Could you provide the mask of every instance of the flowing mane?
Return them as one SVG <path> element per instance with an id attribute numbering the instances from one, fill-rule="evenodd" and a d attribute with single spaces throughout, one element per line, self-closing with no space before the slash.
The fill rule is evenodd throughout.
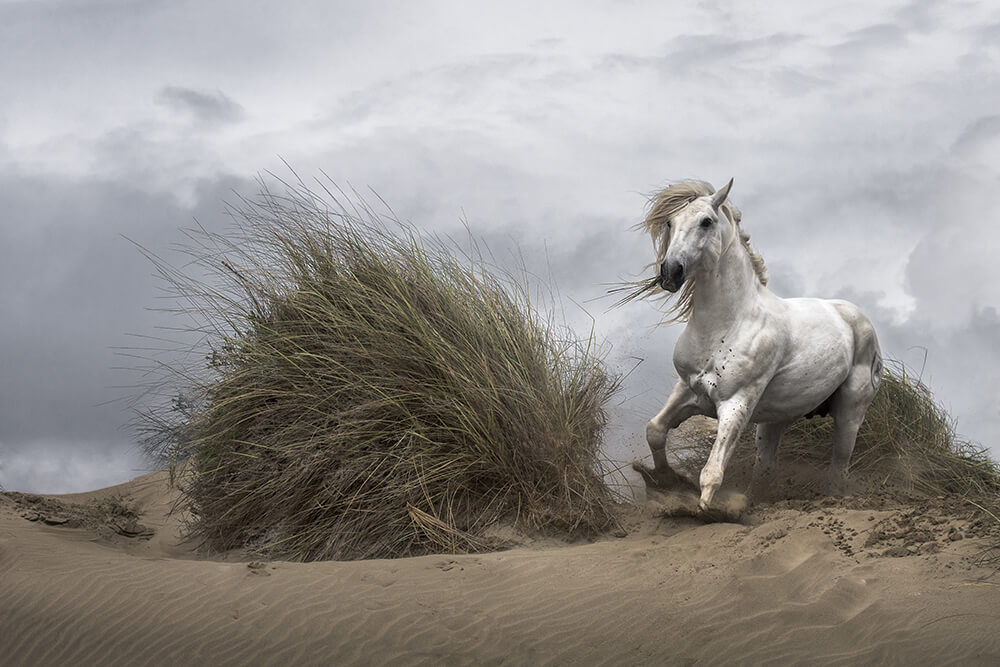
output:
<path id="1" fill-rule="evenodd" d="M 715 190 L 708 182 L 696 180 L 684 180 L 672 184 L 649 197 L 649 211 L 643 222 L 638 225 L 650 234 L 656 246 L 657 264 L 666 254 L 669 242 L 666 230 L 668 221 L 685 207 L 697 198 L 714 194 Z M 747 254 L 757 277 L 762 285 L 767 285 L 767 275 L 764 260 L 750 244 L 750 236 L 740 226 L 741 211 L 727 199 L 720 208 L 737 231 L 742 247 Z M 693 309 L 693 295 L 696 282 L 693 277 L 684 283 L 676 300 L 667 312 L 668 322 L 689 320 Z"/>

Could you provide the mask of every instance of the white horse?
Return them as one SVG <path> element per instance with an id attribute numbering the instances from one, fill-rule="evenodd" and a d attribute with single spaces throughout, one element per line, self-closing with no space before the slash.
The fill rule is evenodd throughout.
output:
<path id="1" fill-rule="evenodd" d="M 874 327 L 857 306 L 846 301 L 805 298 L 781 299 L 767 289 L 763 261 L 749 245 L 749 238 L 741 229 L 739 211 L 727 200 L 733 180 L 716 193 L 708 183 L 688 180 L 668 187 L 656 196 L 643 226 L 651 234 L 657 254 L 658 286 L 672 293 L 681 291 L 671 310 L 673 318 L 687 323 L 676 345 L 673 360 L 679 379 L 664 408 L 648 422 L 646 435 L 655 466 L 642 472 L 647 481 L 666 488 L 677 483 L 678 477 L 668 465 L 665 450 L 667 432 L 695 414 L 718 418 L 717 437 L 700 475 L 700 510 L 708 511 L 742 431 L 749 422 L 756 422 L 757 454 L 750 491 L 774 467 L 782 433 L 791 422 L 802 416 L 832 415 L 834 424 L 831 484 L 834 493 L 842 493 L 858 430 L 881 382 L 882 361 Z"/>

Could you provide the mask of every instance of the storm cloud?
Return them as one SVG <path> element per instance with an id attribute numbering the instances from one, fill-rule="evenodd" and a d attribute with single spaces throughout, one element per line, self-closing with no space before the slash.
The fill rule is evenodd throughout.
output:
<path id="1" fill-rule="evenodd" d="M 120 351 L 177 324 L 153 309 L 165 303 L 150 264 L 124 236 L 169 259 L 182 227 L 197 222 L 220 231 L 227 223 L 222 202 L 253 193 L 258 172 L 287 173 L 286 162 L 307 179 L 324 172 L 346 188 L 375 191 L 418 228 L 462 239 L 471 229 L 508 266 L 520 265 L 558 287 L 569 323 L 608 342 L 611 362 L 632 373 L 616 417 L 613 445 L 621 456 L 643 454 L 642 426 L 672 384 L 670 352 L 678 327 L 655 327 L 659 314 L 649 302 L 609 311 L 605 283 L 636 277 L 652 258 L 649 240 L 629 228 L 642 217 L 645 195 L 672 179 L 698 177 L 718 184 L 736 177 L 732 196 L 780 295 L 841 296 L 859 302 L 876 321 L 886 353 L 913 365 L 954 414 L 959 432 L 1000 452 L 1000 382 L 996 378 L 1000 270 L 993 256 L 1000 239 L 993 212 L 1000 173 L 998 10 L 964 3 L 788 3 L 761 11 L 725 1 L 665 9 L 662 3 L 553 3 L 476 7 L 451 3 L 298 3 L 247 10 L 241 2 L 7 3 L 0 6 L 0 351 L 0 485 L 36 491 L 74 491 L 123 480 L 142 467 L 125 402 L 137 378 Z"/>
<path id="2" fill-rule="evenodd" d="M 177 86 L 167 86 L 160 90 L 158 97 L 159 102 L 175 110 L 188 113 L 200 122 L 212 124 L 236 122 L 244 117 L 243 107 L 220 91 L 208 92 L 194 90 Z"/>

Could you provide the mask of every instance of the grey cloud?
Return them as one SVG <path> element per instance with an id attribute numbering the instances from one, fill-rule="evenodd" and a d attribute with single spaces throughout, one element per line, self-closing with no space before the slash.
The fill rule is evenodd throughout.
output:
<path id="1" fill-rule="evenodd" d="M 815 91 L 830 86 L 830 79 L 797 69 L 784 67 L 774 69 L 770 75 L 770 80 L 778 92 L 785 97 L 794 98 L 805 96 Z"/>
<path id="2" fill-rule="evenodd" d="M 767 264 L 768 286 L 775 294 L 785 298 L 799 296 L 805 293 L 806 289 L 803 277 L 799 271 L 790 262 L 778 260 Z"/>
<path id="3" fill-rule="evenodd" d="M 174 110 L 189 114 L 200 123 L 211 124 L 233 123 L 242 119 L 245 114 L 243 107 L 219 90 L 212 92 L 201 91 L 177 86 L 165 86 L 159 93 L 157 98 L 160 103 Z"/>
<path id="4" fill-rule="evenodd" d="M 428 70 L 428 74 L 435 77 L 455 80 L 457 84 L 472 83 L 488 78 L 513 74 L 546 61 L 547 59 L 535 54 L 511 52 L 494 54 L 482 55 L 460 62 L 452 63 Z"/>
<path id="5" fill-rule="evenodd" d="M 73 440 L 42 440 L 23 443 L 16 449 L 8 448 L 0 441 L 0 490 L 58 494 L 83 492 L 115 485 L 138 475 L 151 472 L 149 463 L 137 448 L 115 442 L 101 441 Z"/>
<path id="6" fill-rule="evenodd" d="M 978 46 L 984 46 L 988 47 L 996 45 L 1000 40 L 1000 21 L 992 24 L 972 29 L 971 31 Z"/>
<path id="7" fill-rule="evenodd" d="M 944 379 L 938 392 L 940 396 L 947 396 L 953 406 L 962 405 L 962 417 L 959 422 L 959 432 L 966 435 L 975 434 L 985 446 L 992 448 L 994 453 L 1000 448 L 1000 378 L 994 370 L 1000 366 L 1000 349 L 996 346 L 1000 338 L 1000 318 L 995 307 L 984 307 L 975 311 L 967 328 L 959 332 L 947 343 L 948 347 L 941 352 L 953 358 L 955 349 L 963 351 L 958 356 L 959 373 L 952 368 Z"/>
<path id="8" fill-rule="evenodd" d="M 662 57 L 658 56 L 640 56 L 628 53 L 614 52 L 602 55 L 595 61 L 595 70 L 608 70 L 612 72 L 625 71 L 635 71 L 650 68 L 656 68 L 662 64 Z"/>
<path id="9" fill-rule="evenodd" d="M 863 56 L 869 56 L 871 51 L 876 51 L 905 44 L 907 40 L 906 32 L 897 25 L 885 23 L 869 26 L 849 33 L 845 40 L 832 47 L 833 51 L 840 56 L 850 55 Z"/>
<path id="10" fill-rule="evenodd" d="M 577 304 L 595 318 L 599 318 L 610 310 L 617 298 L 608 294 L 608 290 L 619 283 L 646 277 L 650 270 L 645 265 L 654 258 L 647 235 L 629 230 L 630 220 L 591 219 L 577 214 L 564 223 L 584 231 L 572 239 L 557 241 L 532 232 L 524 221 L 499 228 L 478 230 L 475 234 L 504 270 L 516 273 L 524 269 L 534 285 L 553 289 L 566 301 Z M 588 319 L 587 315 L 577 313 L 581 320 Z"/>
<path id="11" fill-rule="evenodd" d="M 912 321 L 895 333 L 904 341 L 911 343 L 906 349 L 911 368 L 922 369 L 922 378 L 934 392 L 936 398 L 957 421 L 956 429 L 961 437 L 970 438 L 993 451 L 995 457 L 1000 441 L 1000 380 L 995 370 L 1000 364 L 1000 350 L 995 343 L 1000 337 L 1000 320 L 994 307 L 978 308 L 969 318 L 964 326 L 948 331 L 932 333 L 936 328 L 934 321 Z"/>
<path id="12" fill-rule="evenodd" d="M 563 44 L 565 40 L 558 38 L 551 37 L 547 38 L 543 38 L 536 40 L 530 44 L 530 48 L 538 50 L 549 50 Z"/>
<path id="13" fill-rule="evenodd" d="M 910 254 L 906 271 L 907 288 L 917 301 L 915 317 L 932 322 L 937 330 L 954 330 L 967 327 L 969 318 L 976 309 L 1000 303 L 1000 288 L 992 277 L 995 258 L 992 244 L 986 240 L 994 237 L 994 221 L 981 213 L 990 209 L 992 192 L 984 190 L 986 183 L 958 182 L 951 181 L 941 193 L 927 198 L 927 206 L 936 217 L 937 224 L 928 228 Z M 963 201 L 962 214 L 954 215 L 954 201 Z"/>
<path id="14" fill-rule="evenodd" d="M 672 79 L 685 79 L 691 75 L 702 76 L 715 73 L 722 77 L 725 72 L 745 70 L 748 65 L 763 65 L 763 69 L 755 69 L 754 74 L 762 73 L 780 90 L 799 95 L 819 86 L 828 85 L 828 80 L 810 73 L 806 69 L 777 65 L 777 60 L 784 49 L 800 43 L 806 38 L 802 35 L 790 33 L 776 33 L 754 38 L 740 38 L 722 33 L 705 33 L 694 35 L 683 35 L 673 38 L 666 44 L 662 55 L 637 55 L 625 52 L 611 52 L 598 57 L 594 65 L 597 71 L 622 72 L 655 71 Z"/>
<path id="15" fill-rule="evenodd" d="M 670 49 L 663 59 L 664 65 L 672 69 L 696 68 L 700 70 L 716 66 L 732 66 L 740 63 L 740 59 L 772 57 L 776 52 L 789 45 L 799 42 L 804 37 L 800 35 L 785 33 L 776 33 L 757 38 L 741 39 L 718 33 L 714 34 L 685 35 L 674 38 L 670 43 Z"/>
<path id="16" fill-rule="evenodd" d="M 986 143 L 1000 136 L 1000 115 L 991 115 L 978 118 L 967 126 L 956 139 L 952 147 L 953 152 L 963 154 L 975 149 Z"/>
<path id="17" fill-rule="evenodd" d="M 14 471 L 29 472 L 24 466 L 10 468 L 10 461 L 50 455 L 56 460 L 86 457 L 72 452 L 75 442 L 82 451 L 93 444 L 99 451 L 117 451 L 129 460 L 134 439 L 125 426 L 132 417 L 127 405 L 141 379 L 136 370 L 141 362 L 122 356 L 117 349 L 162 345 L 128 335 L 171 336 L 158 328 L 176 326 L 176 318 L 150 309 L 169 305 L 160 299 L 162 286 L 153 277 L 153 267 L 122 235 L 168 257 L 171 244 L 181 240 L 177 227 L 190 226 L 194 216 L 209 228 L 221 229 L 227 222 L 222 213 L 222 200 L 231 197 L 232 188 L 246 189 L 246 183 L 222 177 L 201 184 L 195 207 L 181 206 L 169 196 L 149 194 L 135 185 L 120 182 L 76 181 L 49 175 L 37 178 L 6 173 L 0 177 L 0 200 L 5 201 L 5 216 L 0 226 L 5 242 L 0 245 L 0 310 L 3 314 L 0 335 L 0 425 L 0 459 L 6 461 L 5 485 L 28 489 Z"/>
<path id="18" fill-rule="evenodd" d="M 921 31 L 928 31 L 934 28 L 940 21 L 939 15 L 943 6 L 947 4 L 936 0 L 912 0 L 910 2 L 896 11 L 895 18 L 899 23 L 909 29 Z"/>
<path id="19" fill-rule="evenodd" d="M 363 88 L 342 91 L 327 116 L 316 121 L 316 125 L 326 125 L 332 122 L 352 123 L 377 117 L 380 112 L 392 112 L 413 100 L 419 100 L 422 106 L 431 101 L 437 101 L 445 108 L 460 104 L 468 104 L 499 84 L 516 87 L 530 84 L 533 80 L 530 72 L 544 63 L 552 66 L 553 58 L 534 54 L 509 53 L 484 55 L 461 62 L 442 65 L 415 72 L 407 72 L 406 76 L 374 82 Z"/>
<path id="20" fill-rule="evenodd" d="M 801 294 L 812 280 L 819 295 L 827 295 L 858 279 L 858 274 L 847 269 L 854 263 L 872 261 L 855 257 L 851 250 L 858 239 L 878 240 L 884 261 L 898 263 L 903 261 L 916 241 L 930 232 L 947 228 L 947 206 L 954 199 L 952 193 L 963 181 L 962 175 L 946 163 L 918 163 L 880 168 L 866 165 L 867 154 L 842 159 L 843 169 L 827 171 L 819 166 L 788 174 L 788 183 L 768 182 L 736 200 L 744 211 L 744 225 L 770 266 L 776 261 L 793 262 L 806 251 L 826 255 L 823 261 L 794 282 L 797 294 Z M 777 264 L 771 276 L 778 279 L 783 268 Z"/>
<path id="21" fill-rule="evenodd" d="M 120 183 L 144 192 L 155 193 L 171 192 L 181 199 L 197 196 L 196 190 L 216 178 L 219 172 L 224 170 L 219 158 L 200 132 L 174 132 L 163 124 L 150 121 L 124 125 L 111 129 L 88 144 L 86 149 L 93 156 L 97 177 L 111 183 Z"/>

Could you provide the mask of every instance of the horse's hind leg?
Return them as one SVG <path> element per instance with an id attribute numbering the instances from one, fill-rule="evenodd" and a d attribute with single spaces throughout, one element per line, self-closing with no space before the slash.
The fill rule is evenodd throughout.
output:
<path id="1" fill-rule="evenodd" d="M 646 438 L 652 454 L 654 465 L 653 469 L 636 466 L 647 484 L 662 488 L 669 488 L 683 486 L 696 490 L 693 485 L 674 471 L 668 464 L 665 451 L 667 433 L 690 417 L 699 414 L 705 414 L 706 411 L 696 395 L 685 382 L 678 382 L 663 409 L 647 423 Z"/>
<path id="2" fill-rule="evenodd" d="M 830 413 L 834 420 L 834 437 L 830 476 L 830 492 L 837 495 L 846 492 L 848 471 L 858 432 L 868 408 L 875 396 L 880 385 L 883 371 L 881 352 L 875 331 L 870 322 L 854 306 L 841 302 L 837 307 L 846 322 L 853 327 L 855 339 L 853 365 L 847 377 L 830 399 Z"/>
<path id="3" fill-rule="evenodd" d="M 859 411 L 855 410 L 851 413 L 845 412 L 838 416 L 834 416 L 833 452 L 831 462 L 828 494 L 833 495 L 844 495 L 847 491 L 847 480 L 850 461 L 856 442 L 856 437 L 864 416 L 864 408 Z"/>
<path id="4" fill-rule="evenodd" d="M 874 398 L 878 385 L 872 381 L 871 369 L 867 367 L 861 368 L 856 366 L 843 385 L 838 389 L 831 403 L 831 415 L 834 420 L 833 447 L 830 472 L 829 491 L 831 495 L 843 495 L 847 490 L 847 479 L 851 458 L 855 447 L 857 435 L 868 408 Z"/>
<path id="5" fill-rule="evenodd" d="M 763 490 L 769 483 L 772 478 L 776 463 L 778 451 L 783 434 L 789 423 L 762 423 L 757 425 L 756 436 L 757 454 L 747 495 L 750 502 L 761 496 Z"/>

